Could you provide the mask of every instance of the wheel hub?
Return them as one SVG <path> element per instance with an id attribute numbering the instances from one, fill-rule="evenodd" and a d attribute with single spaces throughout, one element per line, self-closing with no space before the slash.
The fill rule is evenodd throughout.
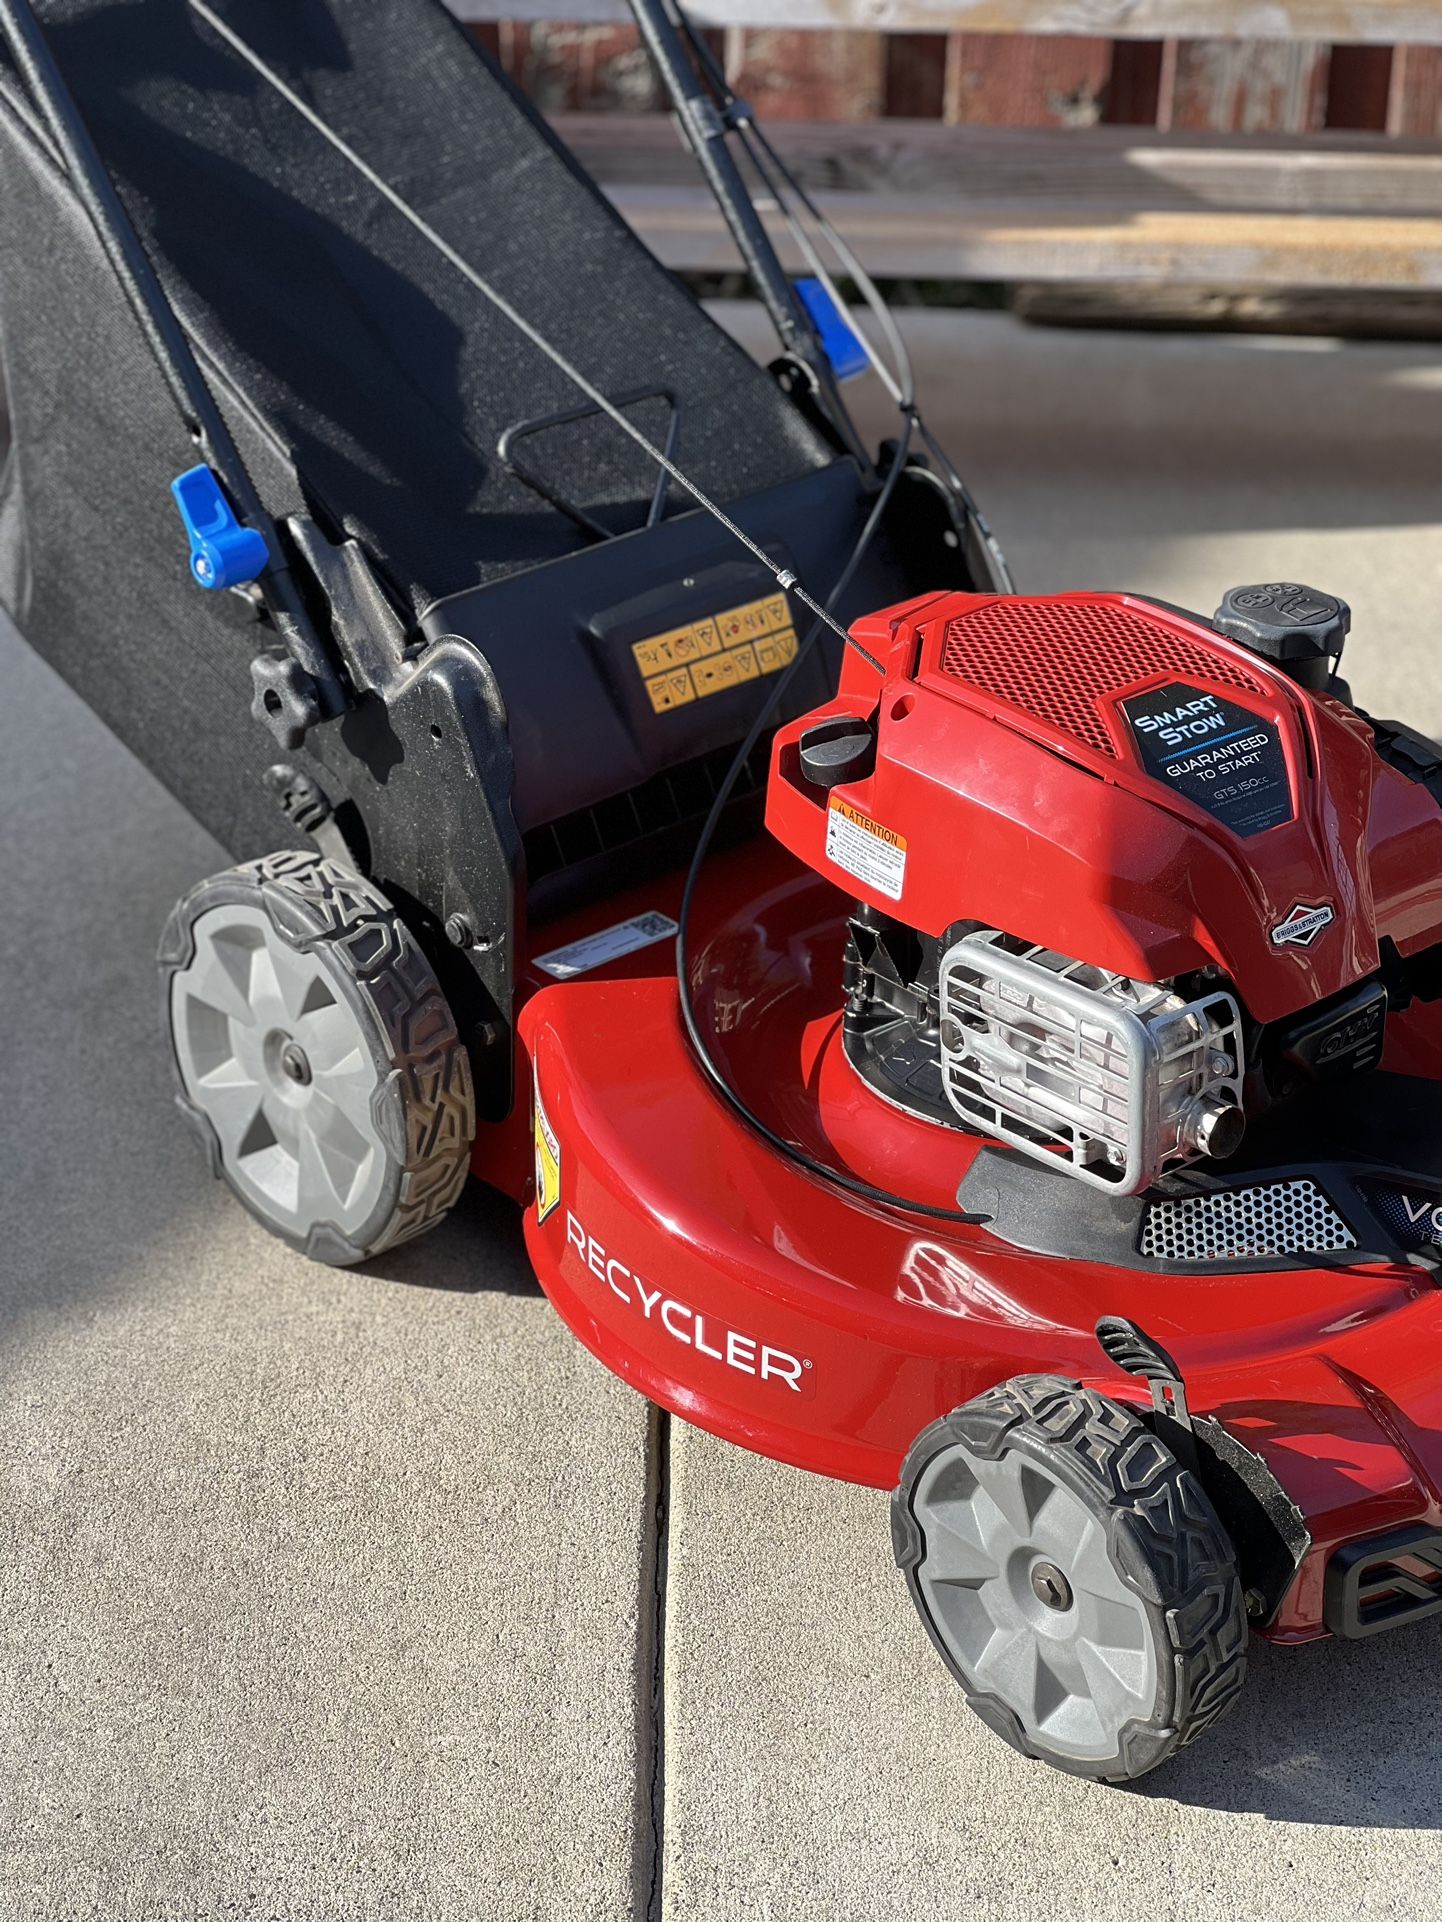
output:
<path id="1" fill-rule="evenodd" d="M 372 1103 L 383 1074 L 364 1029 L 321 952 L 298 951 L 283 940 L 259 909 L 240 904 L 213 909 L 196 922 L 194 959 L 172 981 L 173 1030 L 188 1095 L 209 1120 L 232 1178 L 269 1220 L 299 1235 L 323 1221 L 345 1236 L 358 1231 L 374 1209 L 385 1175 L 385 1150 L 373 1120 Z"/>
<path id="2" fill-rule="evenodd" d="M 1156 1660 L 1143 1604 L 1111 1560 L 1103 1519 L 1044 1460 L 1008 1451 L 996 1459 L 978 1458 L 957 1447 L 938 1456 L 918 1481 L 913 1505 L 928 1542 L 917 1580 L 941 1639 L 977 1691 L 1005 1703 L 1028 1733 L 1051 1752 L 1083 1759 L 1111 1754 L 1129 1721 L 1149 1714 L 1157 1686 Z"/>
<path id="3" fill-rule="evenodd" d="M 1030 1583 L 1034 1595 L 1045 1607 L 1060 1612 L 1070 1609 L 1074 1602 L 1071 1587 L 1062 1571 L 1049 1561 L 1042 1560 L 1037 1562 L 1031 1570 Z"/>
<path id="4" fill-rule="evenodd" d="M 310 1056 L 303 1045 L 285 1027 L 275 1027 L 260 1042 L 260 1085 L 268 1091 L 268 1099 L 278 1099 L 292 1110 L 303 1104 L 309 1097 L 316 1074 Z M 247 1044 L 242 1040 L 238 1052 L 244 1053 Z"/>
<path id="5" fill-rule="evenodd" d="M 289 1080 L 299 1086 L 308 1086 L 312 1079 L 312 1073 L 308 1059 L 303 1049 L 295 1041 L 287 1039 L 279 1050 L 279 1066 L 282 1074 Z"/>

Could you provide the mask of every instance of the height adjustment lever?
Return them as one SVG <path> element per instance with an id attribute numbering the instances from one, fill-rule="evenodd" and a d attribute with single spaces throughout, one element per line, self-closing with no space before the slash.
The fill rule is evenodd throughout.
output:
<path id="1" fill-rule="evenodd" d="M 1104 1316 L 1097 1322 L 1095 1332 L 1100 1346 L 1115 1366 L 1148 1383 L 1157 1432 L 1183 1466 L 1198 1472 L 1198 1449 L 1182 1375 L 1176 1361 L 1161 1344 L 1132 1321 L 1116 1316 Z"/>
<path id="2" fill-rule="evenodd" d="M 170 487 L 190 543 L 190 569 L 199 586 L 208 590 L 228 589 L 255 581 L 268 567 L 271 555 L 265 537 L 258 531 L 240 524 L 212 469 L 202 463 L 173 480 Z"/>

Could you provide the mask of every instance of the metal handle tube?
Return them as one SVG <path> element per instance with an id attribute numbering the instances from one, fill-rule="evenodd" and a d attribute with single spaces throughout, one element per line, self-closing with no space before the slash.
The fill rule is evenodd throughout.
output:
<path id="1" fill-rule="evenodd" d="M 786 347 L 820 372 L 815 341 L 802 316 L 788 280 L 725 139 L 725 128 L 712 98 L 703 87 L 662 0 L 628 0 L 642 39 L 675 107 L 685 135 L 732 234 L 747 269 Z"/>

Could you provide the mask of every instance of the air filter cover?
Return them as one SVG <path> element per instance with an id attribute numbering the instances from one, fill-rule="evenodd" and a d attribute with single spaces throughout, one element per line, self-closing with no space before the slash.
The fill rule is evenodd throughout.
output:
<path id="1" fill-rule="evenodd" d="M 950 619 L 943 633 L 938 662 L 939 673 L 1068 734 L 1099 753 L 1116 759 L 1118 751 L 1108 720 L 1109 703 L 1128 690 L 1162 675 L 1209 681 L 1262 697 L 1270 691 L 1261 678 L 1222 649 L 1178 632 L 1135 605 L 1116 599 L 1017 599 L 985 600 Z"/>

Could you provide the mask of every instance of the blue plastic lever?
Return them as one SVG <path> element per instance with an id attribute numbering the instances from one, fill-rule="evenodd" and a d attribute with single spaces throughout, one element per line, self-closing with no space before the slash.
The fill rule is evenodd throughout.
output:
<path id="1" fill-rule="evenodd" d="M 838 381 L 846 381 L 864 372 L 870 362 L 864 345 L 845 319 L 821 280 L 814 277 L 800 277 L 794 284 Z"/>
<path id="2" fill-rule="evenodd" d="M 270 556 L 264 535 L 239 523 L 210 466 L 202 464 L 184 473 L 170 484 L 190 545 L 190 563 L 193 576 L 201 587 L 211 590 L 225 589 L 251 582 L 266 570 Z"/>

